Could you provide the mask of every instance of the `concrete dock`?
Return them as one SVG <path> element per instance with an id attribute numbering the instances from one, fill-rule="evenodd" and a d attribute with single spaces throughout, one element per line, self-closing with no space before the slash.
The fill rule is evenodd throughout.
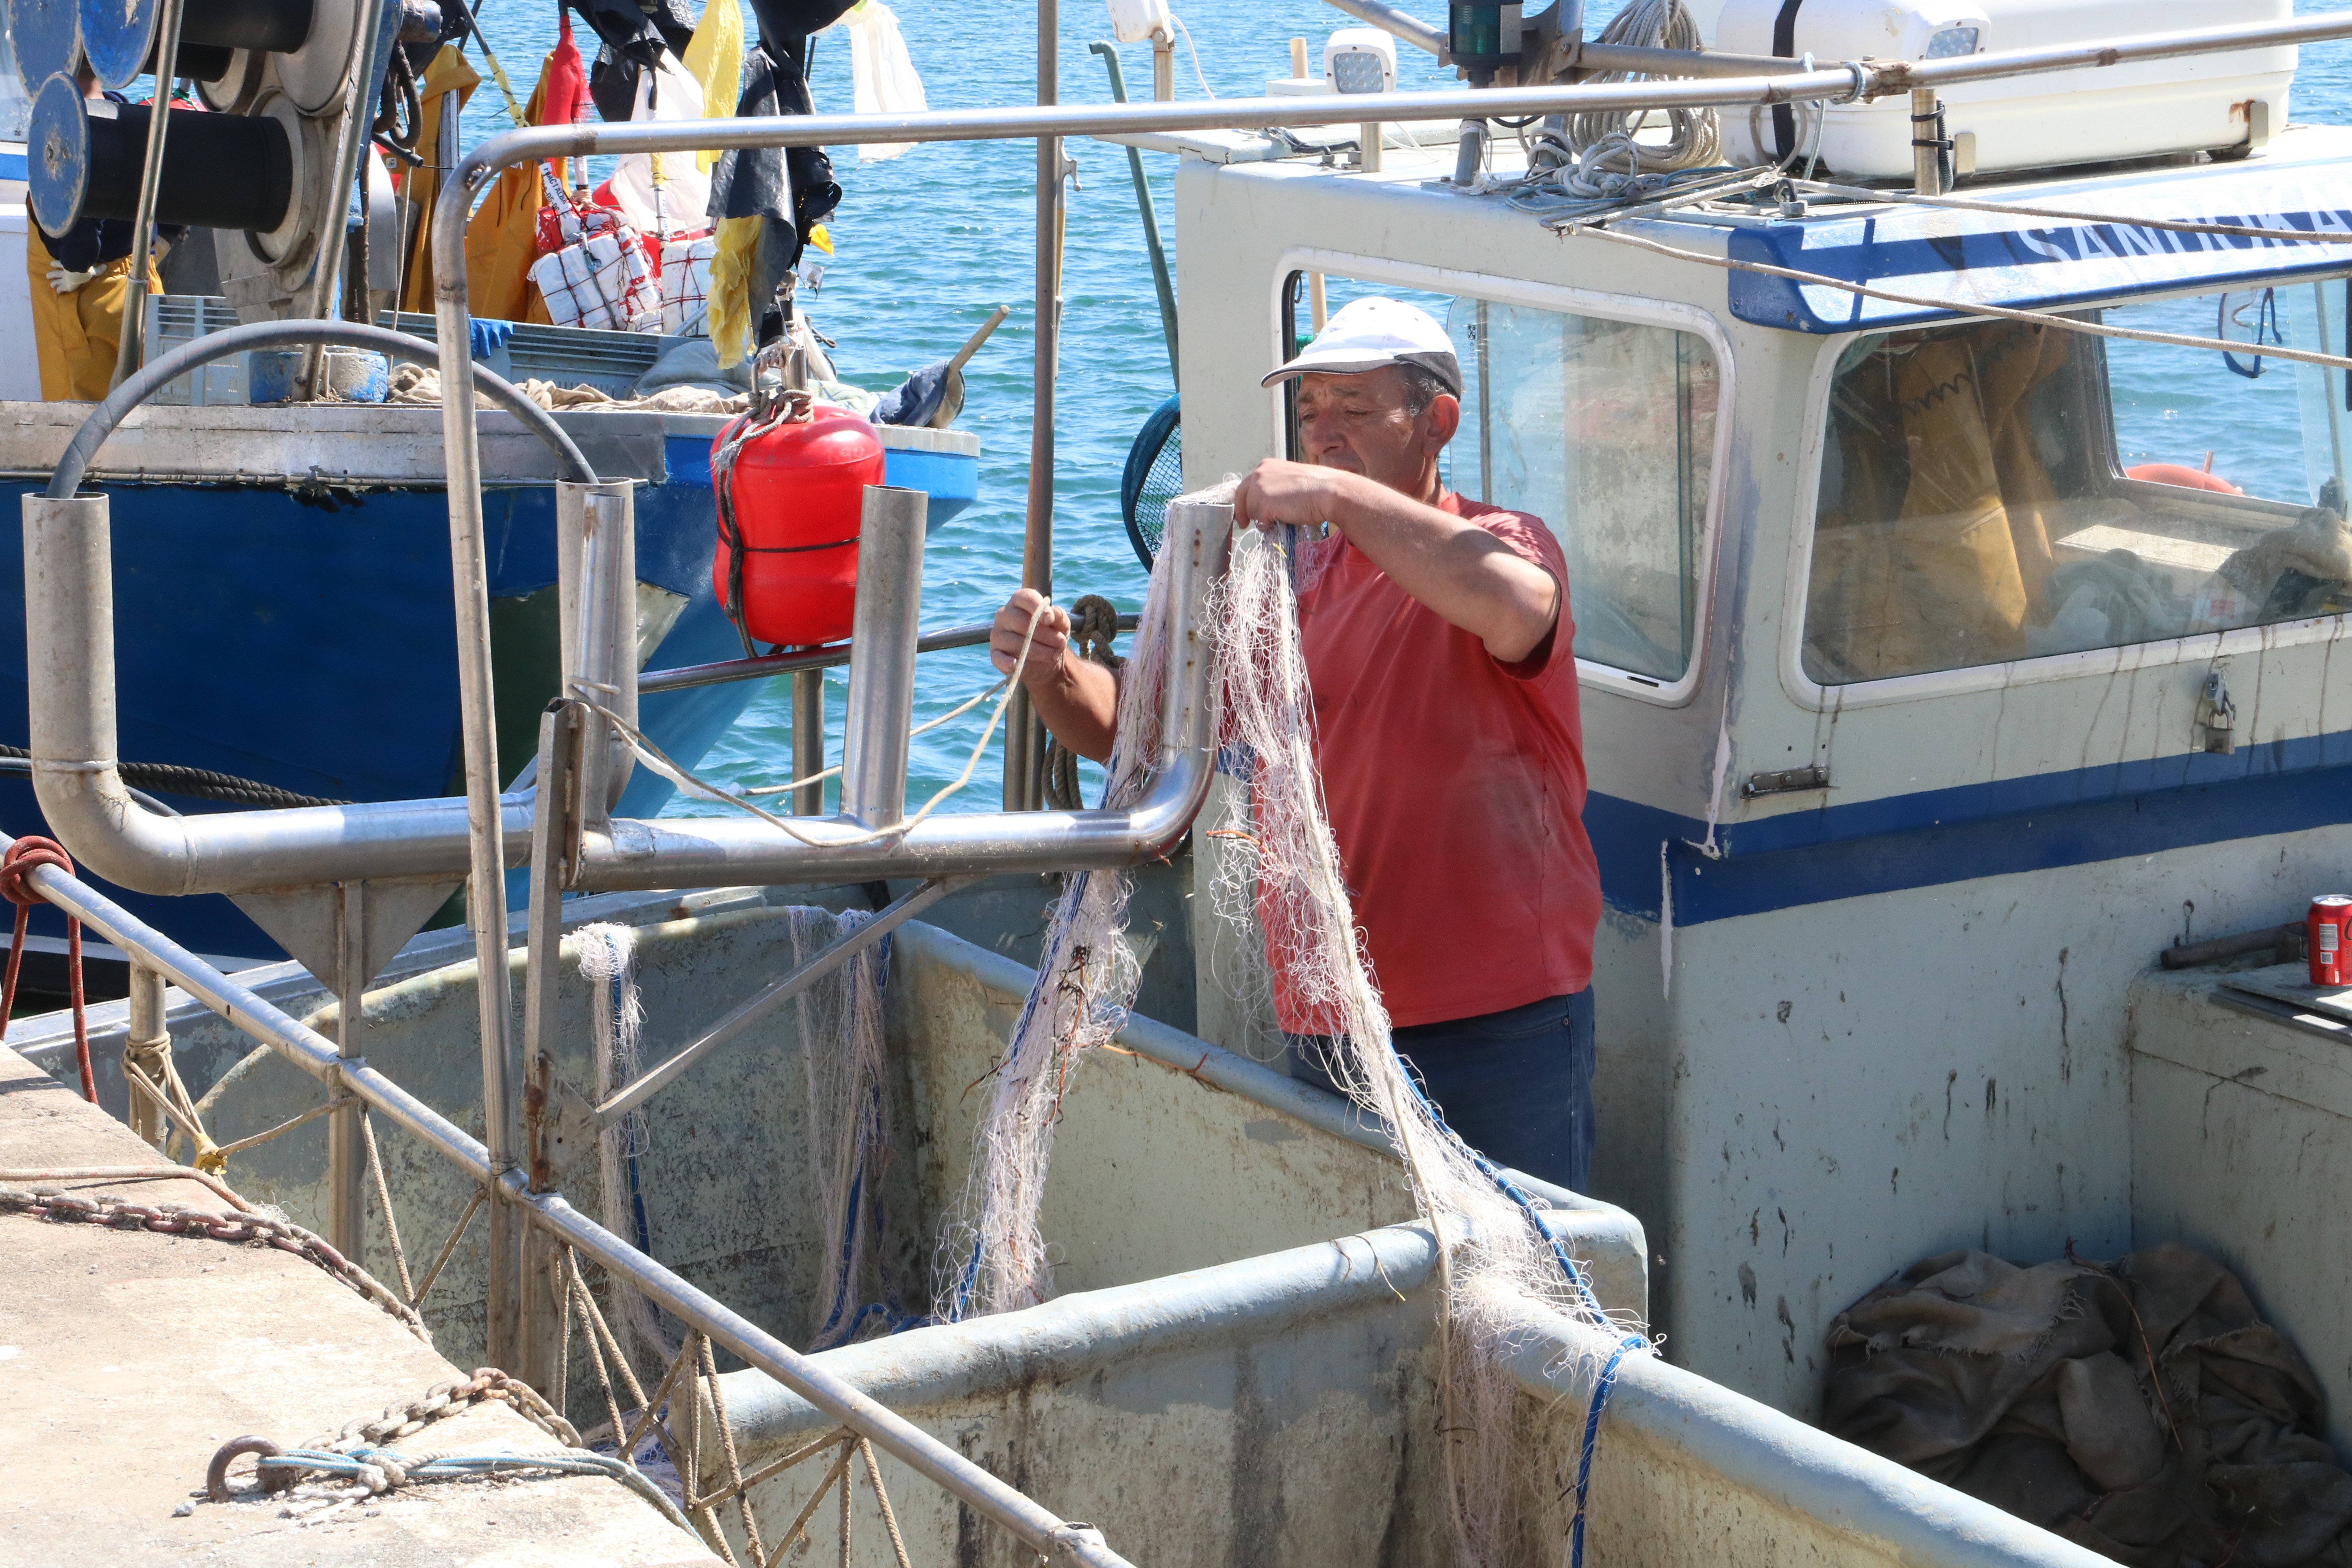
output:
<path id="1" fill-rule="evenodd" d="M 223 1442 L 252 1433 L 290 1447 L 308 1445 L 463 1374 L 394 1317 L 310 1261 L 272 1247 L 0 1213 L 0 1444 L 9 1479 L 0 1490 L 0 1568 L 62 1568 L 147 1563 L 514 1568 L 593 1563 L 636 1568 L 707 1568 L 719 1560 L 618 1482 L 600 1478 L 499 1478 L 406 1487 L 358 1503 L 317 1524 L 282 1516 L 284 1501 L 252 1489 L 248 1459 L 235 1468 L 244 1489 L 228 1503 L 203 1501 L 205 1467 Z M 6 1047 L 0 1046 L 0 1168 L 15 1172 L 159 1165 L 160 1158 L 135 1135 Z M 562 1446 L 504 1404 L 478 1404 L 398 1441 L 407 1455 L 549 1452 Z M 226 1201 L 194 1180 L 48 1183 L 83 1197 L 105 1194 L 219 1212 Z"/>

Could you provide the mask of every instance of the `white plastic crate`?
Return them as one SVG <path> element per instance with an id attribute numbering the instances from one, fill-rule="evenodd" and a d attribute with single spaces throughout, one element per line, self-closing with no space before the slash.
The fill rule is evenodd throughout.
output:
<path id="1" fill-rule="evenodd" d="M 147 361 L 151 362 L 198 337 L 238 324 L 236 311 L 223 297 L 168 295 L 148 296 L 145 331 Z M 148 401 L 168 405 L 220 405 L 247 404 L 247 355 L 241 353 L 200 367 L 169 383 Z"/>

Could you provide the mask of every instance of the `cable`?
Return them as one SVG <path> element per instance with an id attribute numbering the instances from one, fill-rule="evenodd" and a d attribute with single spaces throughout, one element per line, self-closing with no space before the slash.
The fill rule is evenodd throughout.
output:
<path id="1" fill-rule="evenodd" d="M 1196 79 L 1207 98 L 1213 100 L 1218 97 L 1207 83 L 1202 68 L 1197 50 L 1188 26 L 1171 11 L 1169 17 L 1183 35 L 1195 73 Z"/>

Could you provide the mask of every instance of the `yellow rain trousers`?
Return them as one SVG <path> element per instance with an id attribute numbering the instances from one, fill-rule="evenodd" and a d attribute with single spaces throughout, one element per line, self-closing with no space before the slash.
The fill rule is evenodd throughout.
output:
<path id="1" fill-rule="evenodd" d="M 54 263 L 37 225 L 27 219 L 26 246 L 29 292 L 43 400 L 94 402 L 107 395 L 116 363 L 131 263 L 128 257 L 110 264 L 76 291 L 59 295 L 46 276 Z M 149 289 L 159 296 L 163 288 L 151 263 Z"/>
<path id="2" fill-rule="evenodd" d="M 410 209 L 406 216 L 409 234 L 399 310 L 428 313 L 435 309 L 431 248 L 431 219 L 438 196 L 441 171 L 433 166 L 441 161 L 438 143 L 444 99 L 453 91 L 461 109 L 483 80 L 456 45 L 445 45 L 432 60 L 419 87 L 422 118 L 416 150 L 425 163 L 404 171 L 401 195 Z"/>

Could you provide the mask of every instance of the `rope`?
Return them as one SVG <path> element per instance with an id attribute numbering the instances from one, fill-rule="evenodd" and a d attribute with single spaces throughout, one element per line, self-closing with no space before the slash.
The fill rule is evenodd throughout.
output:
<path id="1" fill-rule="evenodd" d="M 969 698 L 944 714 L 910 729 L 908 733 L 910 740 L 945 725 L 999 692 L 1001 686 L 991 686 Z M 836 764 L 819 772 L 784 784 L 745 788 L 742 793 L 748 796 L 786 793 L 836 776 L 841 771 L 841 764 Z"/>
<path id="2" fill-rule="evenodd" d="M 171 1235 L 200 1236 L 229 1243 L 268 1246 L 306 1258 L 382 1307 L 429 1347 L 432 1338 L 415 1309 L 314 1233 L 289 1222 L 247 1209 L 233 1215 L 201 1211 L 179 1204 L 142 1205 L 119 1195 L 103 1194 L 86 1198 L 44 1184 L 26 1189 L 0 1185 L 0 1213 L 20 1213 L 58 1223 L 85 1223 L 117 1231 L 142 1230 Z"/>
<path id="3" fill-rule="evenodd" d="M 402 1241 L 389 1193 L 384 1169 L 368 1110 L 363 1107 L 359 1113 L 359 1121 L 366 1158 L 401 1285 L 403 1300 L 414 1304 L 417 1296 Z"/>
<path id="4" fill-rule="evenodd" d="M 1570 194 L 1590 196 L 1616 195 L 1648 165 L 1653 171 L 1666 172 L 1715 164 L 1720 153 L 1719 119 L 1713 109 L 1673 109 L 1666 112 L 1671 134 L 1664 143 L 1637 143 L 1635 134 L 1652 111 L 1641 110 L 1590 112 L 1567 116 L 1559 132 L 1548 127 L 1537 139 L 1535 159 L 1555 158 L 1562 150 L 1573 160 L 1575 172 L 1561 183 Z M 1697 24 L 1680 0 L 1632 0 L 1601 31 L 1598 43 L 1695 51 L 1702 47 Z M 1596 83 L 1646 79 L 1644 73 L 1612 70 L 1583 79 Z"/>
<path id="5" fill-rule="evenodd" d="M 737 807 L 780 829 L 796 841 L 814 847 L 845 848 L 901 837 L 927 818 L 940 805 L 968 784 L 1001 721 L 1017 682 L 1010 676 L 997 688 L 998 700 L 961 773 L 903 822 L 851 836 L 811 837 L 788 820 L 768 812 L 745 798 L 714 786 L 670 759 L 638 729 L 613 710 L 593 701 L 586 704 L 628 740 L 636 757 L 676 785 L 716 803 Z M 1017 671 L 1024 663 L 1045 605 L 1042 602 L 1030 619 L 1014 667 Z"/>
<path id="6" fill-rule="evenodd" d="M 75 866 L 62 847 L 49 838 L 28 836 L 16 839 L 0 858 L 0 895 L 16 906 L 5 981 L 0 981 L 0 1042 L 4 1042 L 14 1012 L 31 906 L 47 900 L 30 886 L 29 873 L 38 867 L 52 867 L 71 878 Z M 81 921 L 67 913 L 68 992 L 81 1090 L 86 1102 L 98 1104 L 89 1039 L 82 964 Z"/>
<path id="7" fill-rule="evenodd" d="M 189 798 L 206 799 L 260 809 L 278 809 L 350 805 L 349 801 L 305 795 L 257 781 L 205 769 L 175 764 L 130 762 L 117 763 L 117 771 L 129 787 Z M 30 760 L 32 752 L 26 747 L 0 744 L 0 757 Z"/>
<path id="8" fill-rule="evenodd" d="M 2248 352 L 2252 345 L 2217 339 L 2114 326 L 2054 313 L 1914 295 L 1765 263 L 1708 255 L 1618 231 L 1573 221 L 1550 225 L 1564 235 L 1587 235 L 1637 247 L 1655 253 L 1725 269 L 1748 271 L 1900 304 L 1953 313 L 1961 317 L 2009 320 L 2096 336 L 2227 353 Z M 2261 355 L 2352 372 L 2352 358 L 2266 343 L 2261 346 Z"/>
<path id="9" fill-rule="evenodd" d="M 1083 657 L 1108 669 L 1118 670 L 1120 663 L 1112 647 L 1118 630 L 1118 610 L 1106 597 L 1087 594 L 1071 605 L 1070 646 Z M 1077 755 L 1050 733 L 1044 759 L 1044 793 L 1046 803 L 1056 809 L 1076 810 L 1083 808 Z"/>
<path id="10" fill-rule="evenodd" d="M 214 1175 L 225 1174 L 227 1151 L 215 1144 L 205 1128 L 195 1102 L 177 1071 L 169 1032 L 152 1040 L 124 1039 L 121 1061 L 126 1083 L 133 1092 L 146 1095 L 171 1123 L 173 1133 L 185 1137 L 193 1148 L 189 1164 Z M 157 1146 L 167 1151 L 171 1134 L 167 1134 Z M 259 1140 L 246 1140 L 240 1148 Z"/>

